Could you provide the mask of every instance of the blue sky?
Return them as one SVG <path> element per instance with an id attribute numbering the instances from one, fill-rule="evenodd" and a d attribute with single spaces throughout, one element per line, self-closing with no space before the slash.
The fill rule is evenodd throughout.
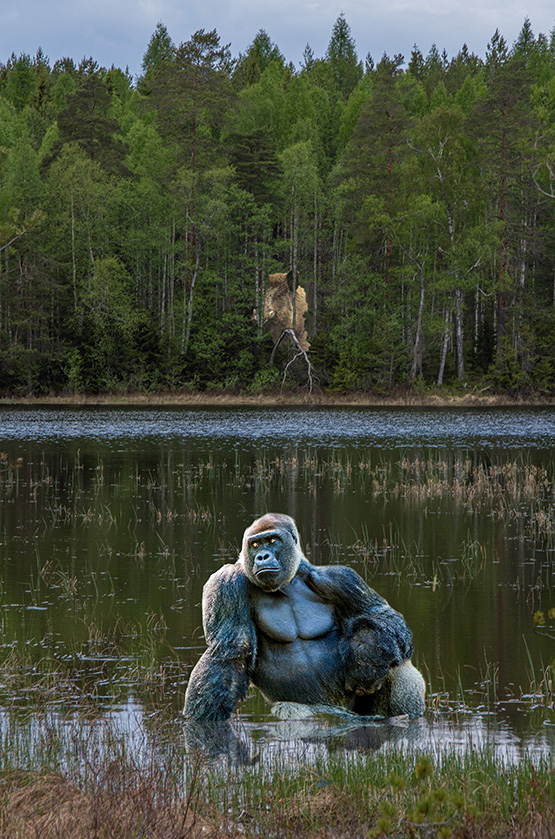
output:
<path id="1" fill-rule="evenodd" d="M 164 0 L 0 0 L 0 61 L 5 62 L 13 52 L 35 54 L 39 45 L 52 61 L 68 55 L 78 62 L 84 56 L 91 56 L 104 66 L 128 67 L 134 75 L 140 72 L 142 57 L 157 23 L 162 20 L 176 44 L 186 40 L 198 29 L 217 29 L 223 43 L 230 43 L 233 56 L 245 50 L 261 27 L 265 29 L 287 59 L 298 66 L 307 41 L 317 57 L 324 56 L 334 22 L 342 11 L 346 16 L 361 60 L 369 51 L 376 60 L 386 53 L 403 53 L 407 59 L 415 42 L 425 56 L 433 42 L 452 57 L 465 42 L 472 51 L 482 56 L 493 33 L 498 27 L 510 45 L 514 42 L 526 17 L 530 18 L 534 33 L 549 34 L 555 23 L 555 4 L 541 0 L 518 2 L 509 0 L 371 0 L 275 0 Z"/>

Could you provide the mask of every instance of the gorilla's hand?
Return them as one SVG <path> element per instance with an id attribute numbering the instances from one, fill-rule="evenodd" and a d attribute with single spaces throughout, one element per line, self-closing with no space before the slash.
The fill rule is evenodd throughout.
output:
<path id="1" fill-rule="evenodd" d="M 346 678 L 345 690 L 359 694 L 374 692 L 380 688 L 391 669 L 401 664 L 412 656 L 412 635 L 402 616 L 387 605 L 373 609 L 369 614 L 353 619 L 348 633 L 349 641 L 344 647 L 345 651 Z"/>

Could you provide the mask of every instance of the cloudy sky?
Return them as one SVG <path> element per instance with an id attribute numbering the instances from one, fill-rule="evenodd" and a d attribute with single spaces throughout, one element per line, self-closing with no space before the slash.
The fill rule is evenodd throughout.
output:
<path id="1" fill-rule="evenodd" d="M 35 54 L 39 45 L 51 61 L 68 55 L 78 61 L 85 56 L 91 56 L 104 66 L 128 67 L 134 75 L 140 73 L 142 57 L 157 23 L 162 20 L 176 44 L 186 40 L 198 29 L 217 29 L 223 43 L 230 43 L 233 56 L 245 50 L 260 29 L 265 29 L 287 59 L 298 67 L 307 41 L 317 57 L 324 55 L 335 19 L 343 11 L 350 26 L 361 60 L 369 51 L 375 60 L 387 54 L 403 53 L 407 59 L 415 42 L 425 55 L 433 43 L 453 56 L 465 42 L 472 51 L 482 56 L 493 33 L 498 27 L 510 45 L 514 42 L 526 17 L 530 18 L 534 34 L 549 34 L 555 23 L 555 4 L 550 0 L 380 0 L 221 0 L 66 0 L 0 0 L 0 61 L 5 62 L 13 52 Z"/>

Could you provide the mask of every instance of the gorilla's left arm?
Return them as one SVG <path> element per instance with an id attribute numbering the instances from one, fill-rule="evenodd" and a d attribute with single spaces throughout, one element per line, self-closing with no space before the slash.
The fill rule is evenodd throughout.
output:
<path id="1" fill-rule="evenodd" d="M 223 721 L 229 719 L 239 701 L 245 698 L 250 682 L 256 654 L 256 632 L 252 619 L 248 597 L 248 581 L 241 567 L 237 564 L 224 566 L 211 576 L 203 589 L 203 616 L 204 632 L 208 647 L 192 671 L 186 691 L 184 713 L 189 719 L 201 722 Z"/>
<path id="2" fill-rule="evenodd" d="M 392 667 L 397 666 L 411 658 L 413 651 L 412 634 L 403 616 L 392 608 L 383 597 L 378 594 L 351 568 L 342 566 L 315 566 L 303 560 L 298 572 L 304 579 L 307 585 L 324 600 L 334 606 L 344 641 L 345 655 L 354 663 L 357 674 L 364 671 L 371 682 L 380 683 Z M 364 667 L 360 666 L 363 659 Z"/>

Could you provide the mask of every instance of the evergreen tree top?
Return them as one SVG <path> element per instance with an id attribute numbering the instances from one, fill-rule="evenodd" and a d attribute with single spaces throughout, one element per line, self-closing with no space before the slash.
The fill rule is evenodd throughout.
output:
<path id="1" fill-rule="evenodd" d="M 150 40 L 146 51 L 143 57 L 142 66 L 143 74 L 151 71 L 155 72 L 162 62 L 170 62 L 174 60 L 176 49 L 175 45 L 166 27 L 162 22 L 158 22 L 155 30 Z"/>

